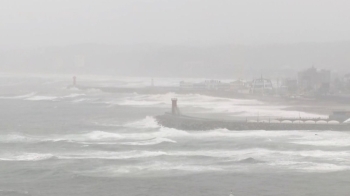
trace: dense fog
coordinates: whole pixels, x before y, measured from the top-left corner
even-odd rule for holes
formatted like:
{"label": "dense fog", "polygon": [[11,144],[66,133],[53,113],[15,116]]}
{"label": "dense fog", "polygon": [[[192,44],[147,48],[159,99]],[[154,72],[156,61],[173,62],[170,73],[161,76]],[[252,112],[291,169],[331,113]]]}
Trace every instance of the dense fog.
{"label": "dense fog", "polygon": [[349,13],[347,9],[350,5],[349,1],[340,0],[335,3],[327,0],[262,1],[258,0],[241,1],[223,0],[218,1],[204,0],[181,0],[177,1],[161,0],[103,0],[98,2],[89,0],[76,0],[72,1],[62,0],[20,0],[12,1],[6,0],[0,2],[0,28],[1,32],[0,43],[0,68],[5,72],[66,73],[105,74],[137,76],[211,77],[242,77],[257,72],[272,76],[313,66],[321,68],[332,68],[342,73],[349,64],[350,40]]}
{"label": "dense fog", "polygon": [[350,190],[350,19],[350,0],[95,0],[0,0],[0,196],[223,196],[349,196]]}

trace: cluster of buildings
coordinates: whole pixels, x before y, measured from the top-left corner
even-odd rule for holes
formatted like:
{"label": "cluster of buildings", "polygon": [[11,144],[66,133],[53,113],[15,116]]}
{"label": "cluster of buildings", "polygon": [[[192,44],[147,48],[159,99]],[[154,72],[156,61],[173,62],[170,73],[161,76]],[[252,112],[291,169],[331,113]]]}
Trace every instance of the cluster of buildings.
{"label": "cluster of buildings", "polygon": [[272,81],[268,79],[263,78],[259,78],[254,80],[250,82],[243,80],[238,80],[231,82],[222,82],[218,80],[207,80],[203,82],[198,83],[184,82],[185,81],[180,82],[180,89],[185,90],[208,91],[231,91],[239,93],[254,93],[252,94],[260,93],[258,94],[265,93],[272,93],[274,89],[273,86]]}
{"label": "cluster of buildings", "polygon": [[239,93],[273,95],[277,94],[283,96],[312,96],[334,94],[343,94],[350,93],[350,74],[340,76],[333,74],[330,70],[318,69],[312,66],[311,68],[298,72],[297,76],[293,78],[276,79],[274,80],[262,77],[257,78],[251,81],[242,80],[238,80],[230,82],[222,82],[218,80],[207,80],[203,82],[197,83],[183,82],[185,81],[180,82],[180,89],[187,90],[205,91],[210,90],[215,91],[231,91]]}
{"label": "cluster of buildings", "polygon": [[180,87],[181,89],[196,90],[229,90],[230,88],[230,84],[228,83],[224,83],[218,80],[206,80],[206,81],[198,83],[184,82],[185,81],[180,82]]}
{"label": "cluster of buildings", "polygon": [[318,69],[312,66],[311,68],[298,72],[296,79],[290,79],[285,81],[282,87],[286,87],[288,94],[294,94],[308,96],[327,95],[342,94],[346,94],[350,93],[350,74],[340,75],[333,73],[329,70],[322,69]]}

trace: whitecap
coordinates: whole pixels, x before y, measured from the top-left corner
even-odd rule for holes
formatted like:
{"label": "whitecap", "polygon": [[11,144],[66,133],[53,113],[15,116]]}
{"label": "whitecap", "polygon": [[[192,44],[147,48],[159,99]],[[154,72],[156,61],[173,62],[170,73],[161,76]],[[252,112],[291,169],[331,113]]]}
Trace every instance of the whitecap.
{"label": "whitecap", "polygon": [[71,102],[76,103],[85,102],[89,100],[90,99],[83,98],[78,99],[74,100]]}
{"label": "whitecap", "polygon": [[302,134],[294,135],[296,136],[292,138],[291,137],[289,142],[295,144],[303,145],[318,146],[340,147],[343,147],[350,146],[350,133],[348,132],[332,131],[319,131],[317,132],[305,132]]}
{"label": "whitecap", "polygon": [[27,98],[24,100],[35,101],[53,101],[57,99],[59,97],[53,96],[35,96]]}
{"label": "whitecap", "polygon": [[340,165],[329,163],[317,163],[313,162],[295,161],[277,161],[275,162],[267,164],[274,167],[274,168],[278,167],[279,168],[290,170],[295,170],[299,172],[325,173],[332,172],[342,171],[349,170],[350,166],[344,165]]}
{"label": "whitecap", "polygon": [[158,122],[157,121],[154,117],[150,116],[147,116],[147,117],[141,120],[133,122],[128,123],[124,125],[125,127],[136,128],[142,129],[147,128],[158,128],[159,126]]}
{"label": "whitecap", "polygon": [[118,140],[124,138],[120,134],[108,132],[102,131],[93,131],[88,133],[75,135],[68,135],[61,138],[66,140],[73,141],[100,141],[102,140],[107,141],[114,140]]}
{"label": "whitecap", "polygon": [[85,96],[85,94],[82,94],[75,93],[65,96],[61,97],[63,98],[73,98],[83,96]]}
{"label": "whitecap", "polygon": [[153,139],[141,141],[127,142],[121,143],[124,145],[134,145],[138,146],[139,144],[139,146],[150,145],[154,145],[164,143],[177,143],[176,141],[165,138],[155,138]]}
{"label": "whitecap", "polygon": [[46,139],[43,139],[37,138],[33,136],[29,136],[17,133],[11,133],[13,134],[0,135],[0,143],[34,143],[39,142],[46,141]]}
{"label": "whitecap", "polygon": [[154,174],[169,175],[175,175],[181,173],[169,173],[169,171],[175,171],[187,173],[198,173],[218,171],[223,171],[223,168],[216,166],[206,166],[200,165],[184,164],[180,164],[165,162],[153,162],[153,163],[138,165],[111,166],[101,167],[94,170],[84,171],[80,174],[87,175],[110,176],[116,176],[126,174],[130,174],[137,175],[150,173]]}
{"label": "whitecap", "polygon": [[40,161],[50,159],[54,157],[52,154],[48,154],[30,153],[24,153],[22,154],[8,154],[0,155],[0,160],[3,161]]}
{"label": "whitecap", "polygon": [[33,92],[31,93],[17,96],[5,97],[0,97],[0,99],[23,99],[31,97],[35,95],[37,93]]}
{"label": "whitecap", "polygon": [[90,151],[92,152],[87,152],[72,154],[64,154],[56,156],[60,159],[109,159],[114,160],[114,159],[118,160],[140,158],[148,158],[166,155],[166,152],[160,151],[128,151],[118,152],[98,151]]}

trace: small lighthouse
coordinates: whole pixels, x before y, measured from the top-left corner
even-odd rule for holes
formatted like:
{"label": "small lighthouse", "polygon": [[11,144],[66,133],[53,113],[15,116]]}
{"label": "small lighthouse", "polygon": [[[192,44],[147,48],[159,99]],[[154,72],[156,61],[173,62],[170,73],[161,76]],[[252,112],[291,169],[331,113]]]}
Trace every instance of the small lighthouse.
{"label": "small lighthouse", "polygon": [[179,114],[179,110],[177,104],[177,100],[178,102],[177,98],[173,98],[172,100],[171,98],[172,104],[172,115],[178,115]]}

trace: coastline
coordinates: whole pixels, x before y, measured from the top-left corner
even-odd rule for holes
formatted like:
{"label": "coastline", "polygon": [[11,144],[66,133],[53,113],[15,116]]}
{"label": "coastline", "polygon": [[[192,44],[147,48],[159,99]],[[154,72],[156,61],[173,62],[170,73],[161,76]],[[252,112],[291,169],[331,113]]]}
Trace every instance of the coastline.
{"label": "coastline", "polygon": [[[129,93],[150,94],[163,94],[172,92],[179,94],[197,94],[207,96],[217,97],[221,98],[238,99],[243,99],[257,100],[270,105],[279,106],[284,106],[283,110],[288,111],[297,111],[309,113],[324,116],[328,116],[335,111],[350,111],[350,105],[345,102],[334,101],[327,99],[316,98],[312,99],[302,98],[291,98],[275,96],[262,96],[250,94],[237,93],[230,91],[218,91],[196,90],[197,91],[189,90],[185,90],[174,87],[154,87],[132,88],[125,88],[103,87],[96,87],[78,86],[74,87],[82,90],[97,89],[109,93]],[[67,87],[72,88],[73,86]]]}
{"label": "coastline", "polygon": [[266,104],[286,107],[282,110],[289,111],[297,111],[309,113],[324,116],[328,116],[335,111],[350,111],[350,105],[348,104],[328,100],[316,99],[290,98],[275,96],[260,96],[249,94],[227,93],[218,92],[214,91],[208,91],[206,92],[200,92],[197,94],[203,95],[223,98],[242,99],[252,99],[260,101]]}

